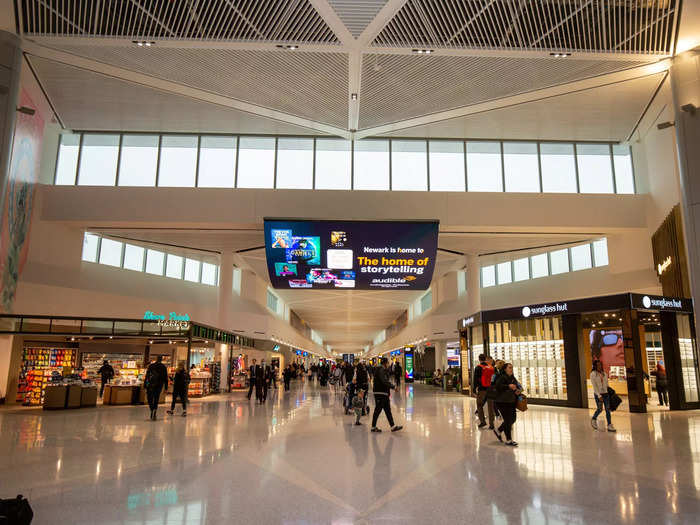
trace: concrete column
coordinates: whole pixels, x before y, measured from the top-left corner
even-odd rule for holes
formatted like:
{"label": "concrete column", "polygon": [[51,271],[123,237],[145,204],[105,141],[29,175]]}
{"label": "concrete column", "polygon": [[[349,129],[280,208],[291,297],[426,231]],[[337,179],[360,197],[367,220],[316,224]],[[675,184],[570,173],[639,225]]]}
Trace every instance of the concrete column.
{"label": "concrete column", "polygon": [[467,304],[467,312],[464,313],[468,316],[480,311],[481,311],[480,282],[480,267],[478,255],[468,254],[466,257],[466,282]]}
{"label": "concrete column", "polygon": [[[0,30],[0,68],[4,73],[0,76],[0,210],[4,210],[5,202],[5,197],[10,169],[11,156],[16,118],[16,110],[19,98],[21,65],[22,65],[22,53],[20,45],[20,40],[16,35]],[[2,216],[0,216],[0,227],[2,224]]]}
{"label": "concrete column", "polygon": [[[675,117],[675,126],[681,187],[681,196],[684,218],[685,240],[692,297],[698,305],[700,301],[700,148],[700,89],[700,47],[674,57],[670,71]],[[695,320],[696,334],[700,333],[698,322],[699,316],[696,311]]]}
{"label": "concrete column", "polygon": [[216,352],[220,353],[221,357],[221,369],[220,388],[222,393],[230,391],[230,383],[229,378],[230,374],[229,370],[230,356],[230,345],[226,344],[216,344]]}
{"label": "concrete column", "polygon": [[218,317],[219,321],[217,327],[226,330],[230,330],[232,325],[233,278],[233,253],[229,252],[224,252],[220,255],[219,276],[218,303]]}

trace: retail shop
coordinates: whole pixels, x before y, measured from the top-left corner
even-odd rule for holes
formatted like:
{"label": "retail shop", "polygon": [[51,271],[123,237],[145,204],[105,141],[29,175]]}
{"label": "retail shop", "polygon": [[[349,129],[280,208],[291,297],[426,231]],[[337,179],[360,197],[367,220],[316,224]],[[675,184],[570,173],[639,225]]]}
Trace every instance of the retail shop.
{"label": "retail shop", "polygon": [[[589,379],[593,359],[600,359],[610,378],[610,385],[623,399],[622,409],[632,411],[698,409],[700,405],[698,358],[694,330],[692,301],[687,299],[626,293],[614,295],[478,312],[459,321],[463,393],[468,394],[472,391],[471,374],[481,353],[512,363],[516,375],[533,403],[574,407],[594,406],[592,389]],[[661,406],[657,379],[662,373],[667,379],[668,401]]]}
{"label": "retail shop", "polygon": [[[136,404],[144,402],[145,397],[142,386],[147,366],[157,358],[161,358],[172,378],[179,363],[183,363],[190,370],[191,380],[189,390],[190,397],[199,397],[228,390],[227,380],[232,355],[239,355],[240,349],[254,344],[254,340],[198,323],[181,320],[154,319],[147,315],[145,319],[121,319],[4,315],[0,319],[0,333],[5,355],[9,356],[0,372],[6,380],[6,403],[30,406],[45,406],[52,402],[51,408],[69,408],[68,400],[63,406],[46,392],[55,392],[49,387],[77,385],[99,389],[104,404]],[[102,390],[100,369],[106,360],[113,369],[114,376]]]}

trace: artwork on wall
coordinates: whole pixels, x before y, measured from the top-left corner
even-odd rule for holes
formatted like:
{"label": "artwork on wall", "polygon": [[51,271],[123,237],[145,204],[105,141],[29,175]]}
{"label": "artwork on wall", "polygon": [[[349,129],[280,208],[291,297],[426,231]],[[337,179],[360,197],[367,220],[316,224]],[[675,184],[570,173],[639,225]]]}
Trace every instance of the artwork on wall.
{"label": "artwork on wall", "polygon": [[[17,112],[9,175],[5,192],[5,202],[1,224],[0,239],[0,279],[2,283],[2,292],[0,298],[0,311],[6,313],[12,311],[18,281],[27,257],[29,232],[36,184],[39,174],[41,154],[41,146],[45,122],[38,112],[33,115]],[[35,104],[23,89],[20,94],[19,106],[36,108]]]}

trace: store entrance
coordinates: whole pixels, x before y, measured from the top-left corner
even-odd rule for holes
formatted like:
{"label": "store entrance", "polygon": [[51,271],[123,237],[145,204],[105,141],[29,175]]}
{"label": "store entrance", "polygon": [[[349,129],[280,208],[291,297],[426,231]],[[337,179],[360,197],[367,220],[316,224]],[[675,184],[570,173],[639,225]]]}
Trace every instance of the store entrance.
{"label": "store entrance", "polygon": [[645,391],[647,392],[647,411],[652,412],[670,410],[668,390],[668,380],[662,340],[662,332],[659,314],[654,312],[645,312],[639,311],[640,332],[642,344],[642,355],[644,370]]}

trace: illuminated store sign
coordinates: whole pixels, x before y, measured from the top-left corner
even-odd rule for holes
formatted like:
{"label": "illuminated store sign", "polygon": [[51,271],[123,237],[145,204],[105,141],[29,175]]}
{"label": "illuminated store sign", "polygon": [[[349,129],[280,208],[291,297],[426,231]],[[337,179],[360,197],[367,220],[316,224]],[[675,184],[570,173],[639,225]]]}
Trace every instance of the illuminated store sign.
{"label": "illuminated store sign", "polygon": [[668,256],[663,262],[658,264],[657,267],[657,271],[659,276],[661,276],[670,266],[672,262],[672,260],[670,256]]}
{"label": "illuminated store sign", "polygon": [[185,330],[189,329],[191,319],[188,314],[180,315],[174,312],[170,312],[167,319],[164,315],[157,314],[149,310],[144,313],[143,320],[157,321],[159,327],[168,328],[175,328],[181,330]]}
{"label": "illuminated store sign", "polygon": [[527,306],[523,307],[521,312],[523,317],[527,318],[533,315],[547,315],[557,313],[564,313],[568,311],[568,303],[556,303],[554,304],[548,304],[533,306]]}
{"label": "illuminated store sign", "polygon": [[664,309],[674,309],[674,310],[683,308],[682,300],[680,299],[660,297],[655,297],[643,296],[641,300],[643,307],[647,309],[653,308]]}

